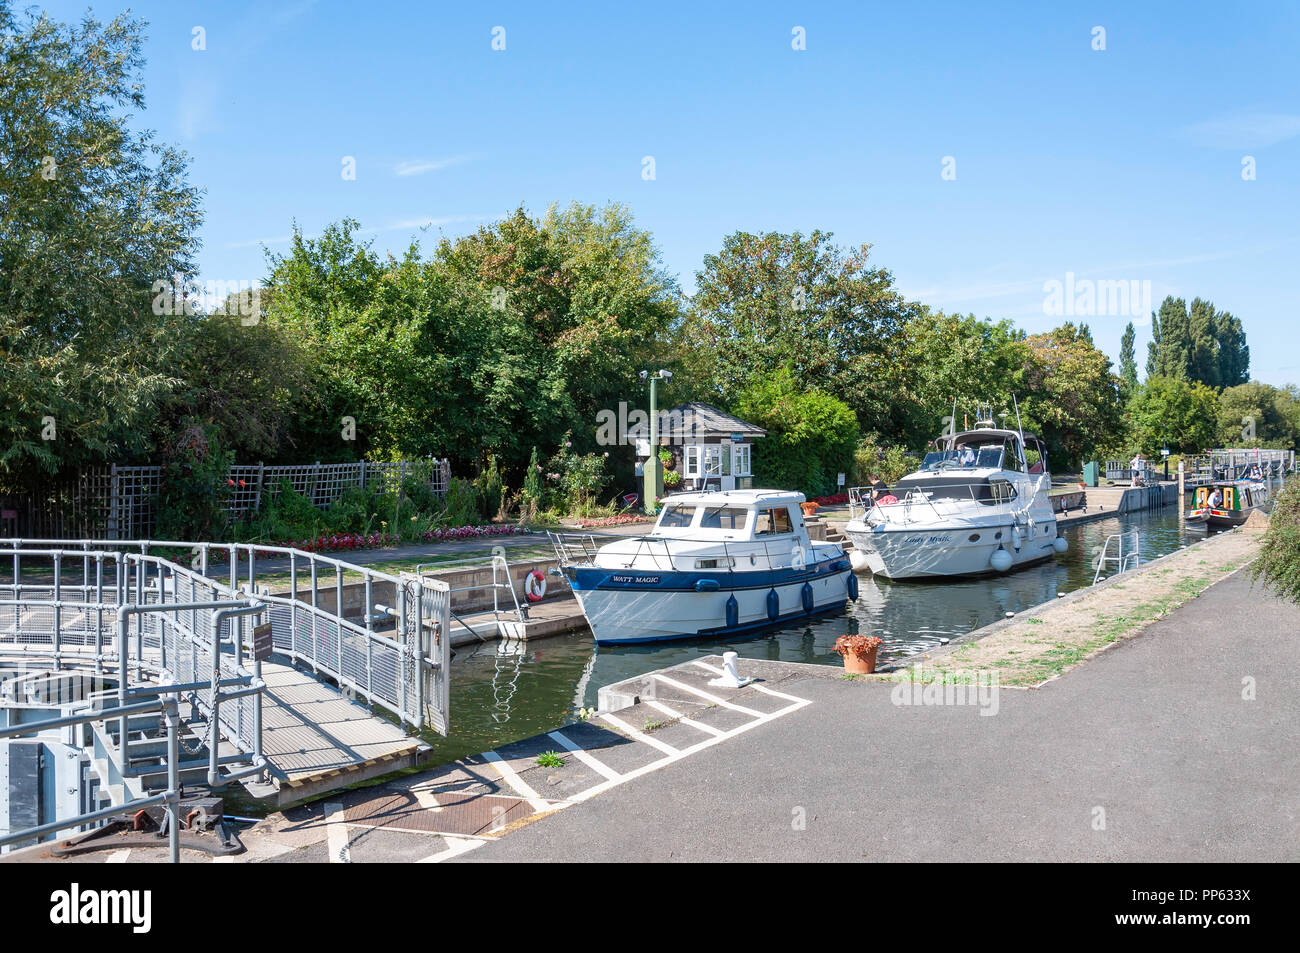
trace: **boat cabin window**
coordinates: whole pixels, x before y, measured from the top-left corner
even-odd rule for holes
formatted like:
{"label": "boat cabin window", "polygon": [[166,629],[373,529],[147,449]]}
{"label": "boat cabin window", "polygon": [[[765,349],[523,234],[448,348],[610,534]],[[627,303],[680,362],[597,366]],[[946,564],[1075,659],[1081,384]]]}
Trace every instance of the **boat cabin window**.
{"label": "boat cabin window", "polygon": [[678,528],[689,527],[693,522],[696,510],[696,506],[676,505],[666,505],[656,528]]}
{"label": "boat cabin window", "polygon": [[748,516],[748,510],[743,508],[720,506],[708,506],[704,508],[700,527],[706,529],[720,529],[738,531],[745,529]]}
{"label": "boat cabin window", "polygon": [[793,531],[792,523],[789,512],[785,507],[760,510],[758,511],[755,529],[755,535],[772,535],[789,533]]}

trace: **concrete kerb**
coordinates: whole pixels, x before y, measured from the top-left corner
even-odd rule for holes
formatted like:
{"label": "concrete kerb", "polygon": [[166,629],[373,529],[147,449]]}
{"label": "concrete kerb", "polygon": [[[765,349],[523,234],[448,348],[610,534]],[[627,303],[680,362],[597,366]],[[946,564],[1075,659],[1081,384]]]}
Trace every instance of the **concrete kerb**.
{"label": "concrete kerb", "polygon": [[1101,591],[1116,583],[1133,579],[1136,572],[1140,574],[1172,557],[1207,545],[1232,533],[1241,532],[1238,527],[1223,533],[1219,533],[1143,563],[1138,569],[1113,575],[1095,584],[1075,590],[1051,601],[1023,610],[1012,617],[1003,619],[954,638],[946,645],[907,657],[882,670],[878,674],[887,674],[910,668],[925,661],[927,656],[932,660],[936,657],[947,655],[959,649],[963,644],[980,640],[1018,623],[1025,618],[1057,605],[1068,605]]}

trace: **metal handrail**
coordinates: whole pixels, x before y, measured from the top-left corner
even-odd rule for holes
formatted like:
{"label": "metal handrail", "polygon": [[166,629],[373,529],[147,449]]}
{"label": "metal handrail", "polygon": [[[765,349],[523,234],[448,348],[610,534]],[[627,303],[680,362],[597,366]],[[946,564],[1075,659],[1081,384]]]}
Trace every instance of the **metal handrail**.
{"label": "metal handrail", "polygon": [[[0,739],[38,733],[51,728],[72,725],[90,724],[109,718],[117,717],[124,720],[132,714],[160,712],[167,728],[167,789],[160,793],[37,826],[0,834],[0,846],[40,838],[47,834],[70,828],[77,828],[114,815],[135,811],[157,804],[163,804],[167,813],[170,863],[179,863],[179,818],[180,784],[179,729],[180,723],[177,698],[159,698],[155,701],[122,705],[111,709],[79,713],[69,716],[0,728]],[[121,739],[125,763],[126,739],[124,735]]]}
{"label": "metal handrail", "polygon": [[[223,586],[226,592],[264,598],[258,591],[259,560],[287,561],[291,632],[275,631],[276,650],[311,665],[313,670],[350,684],[368,699],[394,712],[417,729],[423,727],[428,713],[424,706],[424,675],[442,664],[424,653],[424,583],[414,582],[416,593],[406,593],[407,578],[289,547],[242,543],[222,543],[167,540],[89,540],[9,539],[7,548],[0,547],[0,559],[8,552],[14,558],[14,585],[20,585],[18,565],[20,554],[45,555],[56,560],[55,581],[60,560],[81,560],[85,590],[93,568],[98,582],[106,559],[118,567],[113,580],[105,582],[123,602],[142,602],[149,589],[139,582],[134,599],[127,593],[124,566],[137,559],[166,564],[169,574],[196,574],[208,586]],[[336,657],[328,654],[339,645],[300,644],[293,628],[297,609],[306,609],[314,619],[327,619],[330,625],[338,624],[340,642],[343,633],[356,634],[365,640],[366,681],[370,683],[369,670],[374,647],[398,653],[396,684],[389,677],[379,684],[383,697],[342,670],[344,662],[341,652]],[[343,617],[344,573],[358,574],[364,587],[364,611],[360,626]],[[385,613],[396,619],[397,640],[382,636],[374,627],[385,618],[376,615],[375,584],[393,586],[395,610]],[[157,548],[187,551],[193,555],[189,569],[149,552]],[[322,594],[333,588],[335,613],[321,608]],[[445,712],[438,706],[430,719],[435,723],[446,723]],[[167,574],[160,570],[157,590],[162,598]],[[415,670],[409,671],[403,661],[414,660]],[[281,567],[261,567],[265,571],[280,573]],[[229,576],[225,584],[217,581],[219,575]],[[226,573],[217,568],[224,562],[228,568]]]}
{"label": "metal handrail", "polygon": [[[1117,563],[1117,574],[1140,565],[1140,533],[1137,529],[1123,533],[1113,534],[1108,536],[1096,561],[1093,585],[1098,582],[1107,563],[1113,561]],[[1108,556],[1111,540],[1117,541],[1118,554],[1114,556]],[[1124,538],[1132,536],[1133,546],[1127,554],[1124,550]]]}

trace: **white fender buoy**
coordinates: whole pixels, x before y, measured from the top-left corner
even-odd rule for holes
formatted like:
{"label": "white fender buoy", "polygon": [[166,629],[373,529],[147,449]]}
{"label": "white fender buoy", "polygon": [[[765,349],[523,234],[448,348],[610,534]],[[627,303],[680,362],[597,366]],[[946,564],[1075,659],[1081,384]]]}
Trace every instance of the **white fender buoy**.
{"label": "white fender buoy", "polygon": [[1021,546],[1021,534],[1018,526],[1013,525],[1011,529],[1010,538],[1011,543],[1014,549],[1019,550]]}
{"label": "white fender buoy", "polygon": [[990,557],[990,567],[999,572],[1005,572],[1011,567],[1013,559],[1010,553],[1003,548],[998,548]]}
{"label": "white fender buoy", "polygon": [[730,688],[740,688],[750,683],[754,679],[739,676],[736,664],[738,659],[738,653],[730,651],[723,654],[723,663],[724,673],[719,677],[709,681],[710,686]]}
{"label": "white fender buoy", "polygon": [[849,553],[850,564],[852,569],[856,572],[867,572],[870,568],[866,555],[860,551],[855,549]]}
{"label": "white fender buoy", "polygon": [[1068,549],[1068,540],[1061,536],[1057,536],[1053,542],[1053,547],[1056,553],[1061,554],[1065,553]]}

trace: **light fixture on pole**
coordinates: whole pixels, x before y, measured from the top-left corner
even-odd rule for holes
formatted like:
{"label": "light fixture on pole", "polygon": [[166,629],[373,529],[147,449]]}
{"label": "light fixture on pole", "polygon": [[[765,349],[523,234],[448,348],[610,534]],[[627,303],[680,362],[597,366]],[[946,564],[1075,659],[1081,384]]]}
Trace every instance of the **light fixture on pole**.
{"label": "light fixture on pole", "polygon": [[646,513],[653,515],[656,511],[655,501],[660,492],[658,445],[659,439],[656,400],[656,384],[659,379],[669,380],[672,376],[672,372],[660,369],[653,374],[643,369],[639,374],[643,382],[648,380],[650,385],[649,438],[649,455],[644,467],[644,508]]}

